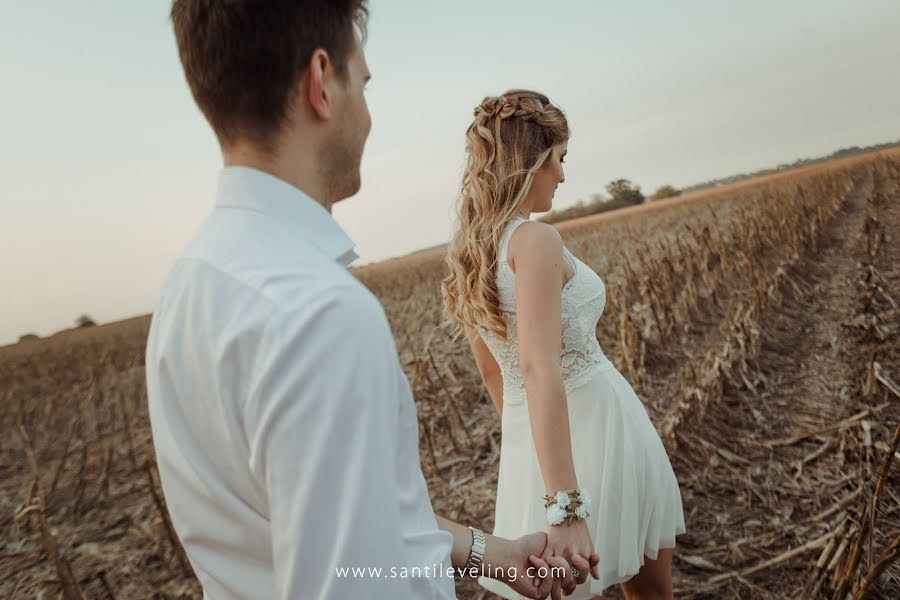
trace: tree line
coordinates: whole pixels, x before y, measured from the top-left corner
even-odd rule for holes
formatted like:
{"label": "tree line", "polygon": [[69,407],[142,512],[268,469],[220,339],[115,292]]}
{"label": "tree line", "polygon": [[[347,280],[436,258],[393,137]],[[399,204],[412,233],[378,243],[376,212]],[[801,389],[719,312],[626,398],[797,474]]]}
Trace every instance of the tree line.
{"label": "tree line", "polygon": [[606,187],[606,193],[600,193],[592,194],[587,201],[579,199],[573,206],[548,212],[539,219],[544,222],[553,223],[565,220],[640,204],[649,201],[678,196],[683,192],[672,185],[664,185],[660,187],[648,198],[641,191],[640,187],[629,180],[622,178],[610,182]]}

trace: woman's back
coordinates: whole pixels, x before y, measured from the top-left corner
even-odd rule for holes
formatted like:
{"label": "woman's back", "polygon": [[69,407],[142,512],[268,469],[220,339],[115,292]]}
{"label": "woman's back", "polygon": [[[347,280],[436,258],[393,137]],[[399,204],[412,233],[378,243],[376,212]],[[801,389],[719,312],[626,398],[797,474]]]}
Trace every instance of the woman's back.
{"label": "woman's back", "polygon": [[[561,319],[562,331],[560,365],[566,390],[570,391],[586,381],[598,366],[606,366],[609,362],[602,351],[596,337],[596,327],[605,305],[605,287],[601,278],[593,271],[563,247],[564,254],[574,267],[574,273],[561,290]],[[481,335],[501,369],[504,383],[504,402],[518,403],[524,399],[525,390],[519,357],[516,300],[516,276],[508,262],[508,248],[511,238],[518,227],[530,221],[517,216],[507,226],[500,240],[495,274],[501,309],[507,328],[507,340],[503,340],[489,331],[481,330]],[[527,268],[526,264],[517,268]]]}

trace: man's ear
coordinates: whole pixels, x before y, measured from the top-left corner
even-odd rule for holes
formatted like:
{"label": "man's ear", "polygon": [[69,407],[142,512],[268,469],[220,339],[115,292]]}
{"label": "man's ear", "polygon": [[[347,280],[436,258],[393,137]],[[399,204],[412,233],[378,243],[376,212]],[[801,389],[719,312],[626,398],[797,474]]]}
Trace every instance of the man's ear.
{"label": "man's ear", "polygon": [[328,120],[332,118],[334,109],[333,83],[336,75],[330,58],[325,50],[318,47],[313,53],[310,59],[307,70],[308,82],[307,90],[308,100],[314,114],[321,120]]}

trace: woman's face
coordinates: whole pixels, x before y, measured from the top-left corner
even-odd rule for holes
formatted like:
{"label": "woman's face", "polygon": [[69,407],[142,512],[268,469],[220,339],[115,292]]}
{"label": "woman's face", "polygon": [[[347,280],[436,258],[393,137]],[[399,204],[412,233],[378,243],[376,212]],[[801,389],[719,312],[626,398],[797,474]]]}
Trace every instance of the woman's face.
{"label": "woman's face", "polygon": [[535,172],[532,185],[525,202],[525,207],[531,212],[543,213],[551,210],[553,197],[559,184],[565,181],[563,164],[567,149],[568,139],[552,148],[549,156],[539,170]]}

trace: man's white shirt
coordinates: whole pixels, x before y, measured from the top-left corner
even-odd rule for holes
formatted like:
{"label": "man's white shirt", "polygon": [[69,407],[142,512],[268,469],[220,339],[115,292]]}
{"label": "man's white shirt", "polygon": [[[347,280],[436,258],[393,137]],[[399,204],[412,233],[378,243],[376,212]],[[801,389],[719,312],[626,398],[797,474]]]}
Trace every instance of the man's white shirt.
{"label": "man's white shirt", "polygon": [[[454,598],[453,578],[448,575],[452,535],[438,528],[419,462],[417,417],[409,384],[400,366],[390,328],[378,300],[345,269],[356,256],[351,241],[326,209],[294,186],[258,170],[228,166],[221,171],[215,207],[166,276],[152,320],[146,353],[146,374],[151,426],[163,491],[176,530],[208,598]],[[364,576],[336,572],[345,566],[368,568]]]}

